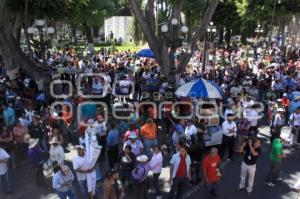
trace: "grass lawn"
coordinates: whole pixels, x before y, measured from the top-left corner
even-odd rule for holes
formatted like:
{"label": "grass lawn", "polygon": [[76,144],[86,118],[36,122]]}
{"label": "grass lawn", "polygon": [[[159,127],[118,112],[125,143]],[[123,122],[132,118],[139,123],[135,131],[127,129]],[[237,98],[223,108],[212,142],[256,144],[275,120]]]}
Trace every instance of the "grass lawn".
{"label": "grass lawn", "polygon": [[[121,46],[116,46],[116,49],[119,51],[128,51],[130,49],[131,52],[138,51],[141,47],[142,46],[137,46],[134,44],[128,43],[127,45],[126,43]],[[101,49],[102,48],[110,48],[113,46],[95,46],[95,50],[97,51]]]}

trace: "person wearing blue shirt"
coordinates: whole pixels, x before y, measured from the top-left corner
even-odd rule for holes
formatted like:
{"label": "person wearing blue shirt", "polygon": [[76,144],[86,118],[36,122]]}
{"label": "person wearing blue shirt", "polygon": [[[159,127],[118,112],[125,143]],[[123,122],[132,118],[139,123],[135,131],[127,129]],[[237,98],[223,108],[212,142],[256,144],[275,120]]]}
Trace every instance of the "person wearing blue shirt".
{"label": "person wearing blue shirt", "polygon": [[290,115],[295,111],[297,107],[300,107],[300,97],[299,96],[295,96],[293,101],[290,103],[289,108],[289,115]]}
{"label": "person wearing blue shirt", "polygon": [[293,90],[295,90],[297,86],[297,84],[295,80],[288,76],[285,81],[284,84],[285,88],[289,87],[290,88]]}
{"label": "person wearing blue shirt", "polygon": [[67,197],[70,199],[76,199],[75,189],[74,188],[73,184],[74,176],[72,172],[68,166],[64,165],[62,165],[57,172],[53,175],[52,182],[53,189],[56,191],[60,199],[66,199]]}
{"label": "person wearing blue shirt", "polygon": [[91,103],[89,103],[82,105],[81,110],[82,119],[83,118],[95,118],[96,116],[97,108],[95,104]]}
{"label": "person wearing blue shirt", "polygon": [[116,127],[115,123],[113,122],[111,122],[110,126],[110,130],[108,134],[106,139],[107,145],[107,154],[110,168],[115,168],[118,162],[119,148],[118,146],[120,142],[120,135],[119,131]]}
{"label": "person wearing blue shirt", "polygon": [[3,109],[4,122],[6,126],[13,126],[15,123],[15,112],[13,108],[9,107],[7,103],[3,103],[2,107]]}

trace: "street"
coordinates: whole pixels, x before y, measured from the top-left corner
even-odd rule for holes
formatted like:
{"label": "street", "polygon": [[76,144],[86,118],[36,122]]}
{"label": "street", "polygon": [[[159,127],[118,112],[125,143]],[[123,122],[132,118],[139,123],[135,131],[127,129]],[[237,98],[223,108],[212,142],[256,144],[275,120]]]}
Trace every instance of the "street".
{"label": "street", "polygon": [[[264,180],[269,170],[269,165],[268,154],[269,146],[267,142],[268,128],[260,128],[260,136],[263,141],[262,150],[262,154],[257,165],[257,171],[252,195],[248,198],[259,199],[269,198],[280,199],[297,199],[297,194],[291,190],[290,186],[292,186],[300,176],[299,164],[300,160],[300,149],[284,149],[288,157],[283,161],[282,170],[282,175],[283,181],[277,183],[275,187],[271,188],[264,186]],[[56,199],[58,198],[56,194],[52,192],[48,192],[45,190],[37,189],[34,183],[34,178],[33,173],[29,165],[25,164],[23,167],[19,167],[12,172],[12,182],[15,188],[15,191],[14,195],[8,196],[0,195],[2,199]],[[224,173],[219,188],[219,199],[240,199],[246,196],[244,192],[235,192],[238,187],[240,170],[241,160],[241,156],[236,156],[236,160],[233,162],[226,161],[223,163]],[[201,198],[203,191],[203,185],[201,185],[190,187],[186,197],[192,199]],[[169,173],[168,167],[163,169],[160,179],[162,183],[162,188],[166,196],[170,188],[168,181]]]}

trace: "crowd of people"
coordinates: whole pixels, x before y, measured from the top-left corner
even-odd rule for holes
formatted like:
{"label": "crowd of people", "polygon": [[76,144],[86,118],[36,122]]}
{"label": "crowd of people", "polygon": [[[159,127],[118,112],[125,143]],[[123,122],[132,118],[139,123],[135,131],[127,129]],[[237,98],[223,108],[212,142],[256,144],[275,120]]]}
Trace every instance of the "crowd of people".
{"label": "crowd of people", "polygon": [[[204,182],[203,198],[219,197],[218,185],[224,172],[221,166],[222,160],[234,161],[238,153],[243,155],[239,185],[236,191],[245,191],[247,195],[251,195],[255,178],[256,164],[261,154],[261,141],[258,137],[260,125],[270,125],[270,172],[266,177],[266,186],[274,187],[280,179],[281,160],[287,156],[283,152],[283,146],[288,142],[281,139],[282,127],[287,126],[291,129],[291,147],[296,147],[300,141],[300,54],[297,50],[286,53],[274,43],[269,50],[260,46],[253,46],[250,55],[246,47],[234,45],[231,49],[220,48],[209,51],[209,61],[206,72],[202,74],[201,61],[202,53],[195,53],[185,72],[178,77],[178,86],[199,78],[212,79],[224,92],[223,99],[215,101],[219,105],[226,105],[220,114],[220,126],[222,130],[222,142],[218,148],[212,147],[208,153],[205,146],[205,136],[208,132],[206,119],[194,117],[186,119],[178,117],[188,115],[192,110],[184,105],[180,105],[172,110],[172,103],[181,101],[194,102],[188,97],[182,98],[174,95],[168,99],[169,84],[154,59],[141,58],[130,52],[113,52],[103,49],[82,59],[78,58],[75,51],[71,49],[60,52],[49,50],[46,57],[52,79],[66,81],[54,87],[56,97],[48,95],[46,91],[40,90],[37,84],[20,70],[16,75],[16,79],[12,80],[6,75],[4,62],[0,61],[1,70],[0,93],[1,108],[0,121],[0,177],[2,191],[6,194],[13,194],[14,190],[9,173],[29,162],[35,175],[36,186],[55,191],[60,199],[89,198],[119,199],[127,197],[134,198],[149,198],[149,192],[159,199],[164,196],[159,180],[164,165],[170,166],[169,179],[171,189],[167,195],[169,199],[183,198],[189,185]],[[158,117],[158,111],[149,102],[158,103],[171,101],[163,106],[162,116]],[[46,169],[52,170],[52,182],[50,186],[44,175]],[[71,160],[66,162],[66,154],[76,149],[78,154]],[[130,108],[128,102],[148,102],[147,105]],[[40,60],[37,52],[33,59]],[[299,192],[299,182],[294,189]],[[120,117],[114,118],[116,111]],[[219,110],[210,109],[211,113]],[[167,148],[161,148],[165,143]],[[124,108],[117,110],[113,107]]]}

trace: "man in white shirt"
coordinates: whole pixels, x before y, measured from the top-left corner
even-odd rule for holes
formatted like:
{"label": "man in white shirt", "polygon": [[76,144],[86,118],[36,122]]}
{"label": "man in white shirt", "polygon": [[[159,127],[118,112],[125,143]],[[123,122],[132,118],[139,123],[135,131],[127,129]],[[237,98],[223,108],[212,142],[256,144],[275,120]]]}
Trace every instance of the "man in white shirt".
{"label": "man in white shirt", "polygon": [[130,94],[130,88],[132,83],[131,82],[131,81],[126,78],[127,79],[124,79],[120,81],[119,80],[119,84],[120,92],[121,92],[120,94],[126,95]]}
{"label": "man in white shirt", "polygon": [[235,84],[230,90],[230,96],[232,97],[236,97],[238,94],[239,92],[241,95],[242,91],[242,86],[237,84]]}
{"label": "man in white shirt", "polygon": [[26,116],[26,112],[22,112],[22,114],[20,118],[19,119],[20,122],[22,126],[28,128],[31,122],[29,120]]}
{"label": "man in white shirt", "polygon": [[234,149],[235,139],[237,135],[237,128],[236,124],[233,120],[233,114],[229,113],[227,116],[227,120],[223,122],[222,127],[223,135],[222,142],[221,146],[220,153],[221,158],[223,158],[227,148],[229,149],[229,153],[228,160],[229,158],[232,162],[233,161]]}
{"label": "man in white shirt", "polygon": [[9,176],[8,173],[8,162],[10,158],[9,154],[4,150],[5,149],[0,148],[0,177],[1,187],[4,189],[0,191],[4,192],[6,194],[13,194]]}
{"label": "man in white shirt", "polygon": [[196,139],[197,133],[197,129],[195,125],[194,125],[192,120],[188,120],[187,123],[187,125],[185,129],[185,134],[187,142],[189,145],[193,143],[196,143],[197,137]]}
{"label": "man in white shirt", "polygon": [[296,143],[300,143],[300,132],[299,134],[300,128],[300,107],[297,107],[294,113],[290,115],[289,122],[290,126],[292,127],[293,141],[294,145]]}
{"label": "man in white shirt", "polygon": [[162,196],[159,183],[159,176],[160,176],[163,164],[163,158],[162,153],[159,147],[160,146],[155,146],[154,149],[154,153],[152,157],[150,163],[149,161],[150,168],[153,173],[153,185],[155,189],[156,193],[156,199],[158,199],[162,198]]}
{"label": "man in white shirt", "polygon": [[99,95],[103,92],[103,88],[102,84],[99,79],[99,77],[96,77],[93,82],[92,88],[93,90],[93,94],[98,95]]}
{"label": "man in white shirt", "polygon": [[87,180],[87,173],[91,172],[92,171],[85,168],[87,168],[86,165],[85,150],[83,146],[79,145],[80,146],[76,146],[77,150],[78,156],[74,158],[73,163],[73,168],[76,172],[77,178],[78,180],[81,193],[83,199],[88,199]]}
{"label": "man in white shirt", "polygon": [[49,143],[51,146],[49,152],[51,162],[57,161],[59,165],[63,165],[65,157],[65,154],[62,146],[61,146],[59,141],[57,137],[53,137],[51,141]]}
{"label": "man in white shirt", "polygon": [[249,130],[250,134],[254,135],[256,136],[258,132],[258,123],[259,115],[256,109],[256,106],[252,106],[249,111],[246,112],[246,117],[250,122],[250,126]]}

